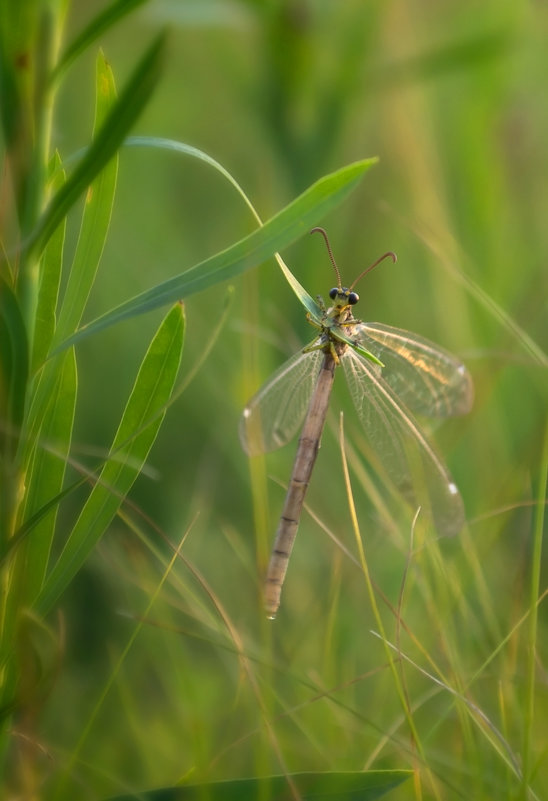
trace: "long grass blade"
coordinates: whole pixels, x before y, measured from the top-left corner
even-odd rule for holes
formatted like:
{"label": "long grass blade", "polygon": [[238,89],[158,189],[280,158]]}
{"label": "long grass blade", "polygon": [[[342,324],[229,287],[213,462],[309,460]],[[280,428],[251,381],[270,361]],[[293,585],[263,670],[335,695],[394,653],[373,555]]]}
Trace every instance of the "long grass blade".
{"label": "long grass blade", "polygon": [[[45,247],[40,263],[40,276],[34,327],[34,331],[32,355],[32,375],[45,359],[52,343],[56,324],[56,313],[62,269],[66,227],[66,219],[60,223]],[[50,177],[50,191],[58,192],[66,182],[66,174],[63,168],[59,154],[55,153],[50,161],[49,173]]]}
{"label": "long grass blade", "polygon": [[[55,341],[59,341],[75,330],[78,325],[95,279],[109,229],[115,194],[118,164],[118,156],[114,155],[87,190],[79,237],[63,300]],[[103,125],[107,124],[109,114],[115,106],[116,94],[114,79],[110,66],[100,51],[96,63],[96,107],[93,138],[97,137]]]}
{"label": "long grass blade", "polygon": [[57,227],[77,200],[93,181],[103,168],[115,154],[150,98],[160,75],[165,38],[162,33],[157,37],[141,59],[115,105],[91,145],[65,185],[53,199],[38,224],[28,246],[39,253]]}
{"label": "long grass blade", "polygon": [[[23,520],[27,521],[43,508],[48,506],[49,501],[60,494],[63,486],[72,437],[77,391],[77,370],[74,349],[63,354],[56,364],[47,408],[34,449],[31,462],[26,472],[27,482]],[[25,562],[26,582],[36,597],[44,582],[53,541],[59,504],[54,504],[33,529],[27,540],[27,552]]]}
{"label": "long grass blade", "polygon": [[129,300],[85,326],[61,344],[58,350],[71,345],[82,339],[120,322],[204,290],[218,283],[234,277],[259,264],[296,240],[329,211],[339,204],[357,184],[364,173],[376,160],[368,159],[354,163],[320,179],[260,228],[225,250],[203,261],[181,274]]}
{"label": "long grass blade", "polygon": [[143,466],[158,432],[165,413],[166,405],[171,395],[179,367],[183,343],[184,321],[182,306],[177,304],[167,315],[157,332],[143,360],[112,445],[109,459],[105,465],[69,536],[63,551],[48,577],[37,602],[38,611],[43,614],[49,610],[78,571],[111,522]]}
{"label": "long grass blade", "polygon": [[13,429],[7,435],[12,436],[20,424],[23,416],[29,364],[27,335],[25,325],[18,300],[11,288],[4,280],[0,278],[0,408],[4,413],[1,418]]}

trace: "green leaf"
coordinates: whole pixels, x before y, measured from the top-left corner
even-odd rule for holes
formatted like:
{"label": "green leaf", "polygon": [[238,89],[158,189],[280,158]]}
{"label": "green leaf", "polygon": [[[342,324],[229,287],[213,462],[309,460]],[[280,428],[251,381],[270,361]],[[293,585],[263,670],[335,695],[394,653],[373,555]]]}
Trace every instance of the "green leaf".
{"label": "green leaf", "polygon": [[279,801],[293,801],[297,797],[305,801],[374,801],[399,785],[412,775],[412,771],[388,771],[299,773],[284,775],[216,782],[172,788],[159,789],[115,797],[109,801],[130,801],[135,798],[144,801],[256,801],[261,798]]}
{"label": "green leaf", "polygon": [[77,57],[83,53],[89,46],[121,19],[148,0],[117,0],[94,18],[69,46],[64,53],[52,75],[50,80],[55,81],[64,73]]}
{"label": "green leaf", "polygon": [[8,431],[8,436],[15,436],[23,418],[29,363],[27,335],[25,324],[17,298],[11,287],[0,277],[0,416],[4,429]]}
{"label": "green leaf", "polygon": [[48,505],[52,499],[59,498],[63,485],[71,442],[76,402],[77,376],[74,349],[70,349],[56,364],[53,385],[48,399],[49,403],[34,446],[33,457],[27,471],[26,483],[27,489],[25,501],[24,520],[29,520],[42,509],[48,510],[33,529],[32,536],[28,538],[25,575],[25,581],[36,595],[41,588],[46,574],[56,521],[59,504]]}
{"label": "green leaf", "polygon": [[[45,247],[40,263],[40,279],[35,320],[32,359],[32,374],[36,371],[45,359],[52,343],[55,327],[55,315],[57,306],[63,259],[66,225],[66,218],[57,228]],[[49,190],[58,191],[65,184],[66,176],[58,153],[55,153],[50,162],[49,168],[50,182]]]}
{"label": "green leaf", "polygon": [[320,323],[322,318],[322,313],[320,308],[317,303],[300,283],[280,257],[278,257],[277,261],[284,275],[290,286],[302,304],[307,310],[315,322]]}
{"label": "green leaf", "polygon": [[40,252],[54,231],[80,196],[109,161],[113,157],[150,98],[160,75],[162,54],[164,49],[165,37],[162,33],[153,43],[146,52],[133,72],[119,99],[87,151],[64,186],[53,199],[40,220],[29,244],[30,248]]}
{"label": "green leaf", "polygon": [[262,225],[262,221],[242,188],[231,174],[217,161],[203,151],[195,147],[179,141],[161,137],[139,136],[132,136],[125,139],[124,146],[135,147],[141,147],[149,149],[168,151],[200,160],[212,167],[217,171],[235,188],[251,211],[256,221]]}
{"label": "green leaf", "polygon": [[181,274],[129,300],[82,328],[59,346],[58,351],[82,339],[119,322],[139,315],[206,289],[256,266],[303,235],[326,214],[341,202],[357,184],[366,170],[376,163],[376,159],[367,159],[352,164],[322,178],[257,230],[227,249],[203,261]]}
{"label": "green leaf", "polygon": [[[87,190],[80,231],[73,262],[69,276],[59,319],[56,342],[74,332],[79,323],[95,278],[106,240],[110,223],[114,201],[118,166],[117,154],[104,168]],[[108,118],[108,114],[115,104],[116,92],[112,70],[100,51],[96,63],[96,106],[93,138],[95,139]]]}
{"label": "green leaf", "polygon": [[177,304],[166,316],[150,345],[142,363],[111,448],[109,456],[87,500],[59,558],[48,577],[37,602],[38,611],[43,614],[49,610],[84,563],[89,554],[108,527],[142,468],[162,422],[178,371],[183,344],[184,322],[182,306]]}

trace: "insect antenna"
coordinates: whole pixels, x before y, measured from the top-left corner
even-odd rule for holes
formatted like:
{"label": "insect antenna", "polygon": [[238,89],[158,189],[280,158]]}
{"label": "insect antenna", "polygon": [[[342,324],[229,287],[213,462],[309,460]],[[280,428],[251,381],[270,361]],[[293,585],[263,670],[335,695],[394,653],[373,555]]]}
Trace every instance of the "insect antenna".
{"label": "insect antenna", "polygon": [[342,286],[340,273],[332,252],[331,248],[326,231],[320,227],[314,227],[310,232],[311,234],[315,232],[320,233],[323,237],[325,241],[327,249],[331,262],[336,274],[338,285],[338,289],[342,291]]}
{"label": "insect antenna", "polygon": [[348,289],[352,289],[366,274],[372,270],[382,262],[386,258],[390,257],[394,263],[397,261],[397,257],[395,253],[391,251],[388,251],[381,256],[372,264],[365,269],[354,281]]}

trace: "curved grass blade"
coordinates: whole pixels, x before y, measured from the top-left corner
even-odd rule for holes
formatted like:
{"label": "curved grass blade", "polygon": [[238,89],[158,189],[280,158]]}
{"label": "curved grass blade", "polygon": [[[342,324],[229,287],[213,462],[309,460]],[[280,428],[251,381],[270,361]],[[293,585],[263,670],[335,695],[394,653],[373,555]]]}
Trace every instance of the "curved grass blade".
{"label": "curved grass blade", "polygon": [[184,321],[182,305],[177,304],[168,314],[160,326],[143,360],[112,445],[109,459],[104,466],[93,489],[88,498],[57,562],[47,578],[36,605],[40,613],[45,614],[56,601],[83,564],[91,551],[108,527],[138,475],[145,461],[158,432],[165,413],[166,405],[171,395],[179,367],[183,343]]}
{"label": "curved grass blade", "polygon": [[169,151],[184,155],[200,160],[212,167],[217,171],[235,188],[251,211],[256,221],[260,224],[263,224],[261,220],[248,197],[242,188],[234,178],[229,171],[224,168],[220,163],[203,151],[195,147],[179,141],[161,137],[139,136],[132,136],[125,139],[124,146],[133,147],[141,147],[159,150]]}
{"label": "curved grass blade", "polygon": [[[251,211],[256,221],[262,226],[261,219],[244,191],[233,177],[220,163],[204,152],[192,146],[173,140],[155,137],[142,137],[137,136],[126,139],[125,146],[137,146],[154,148],[176,152],[196,158],[208,164],[221,173],[237,191]],[[291,272],[277,252],[274,254],[286,279],[302,304],[318,323],[321,318],[321,310],[316,302],[309,294]],[[368,160],[369,167],[377,162],[376,157]]]}
{"label": "curved grass blade", "polygon": [[146,791],[133,795],[118,796],[109,801],[129,801],[138,798],[144,801],[255,801],[260,798],[275,799],[279,801],[294,801],[295,797],[307,801],[374,801],[401,784],[412,776],[412,772],[404,770],[387,770],[385,771],[297,773],[293,774],[223,781]]}
{"label": "curved grass blade", "polygon": [[221,252],[203,261],[181,274],[129,300],[83,327],[59,346],[58,351],[82,339],[119,322],[139,315],[206,289],[256,266],[303,235],[316,222],[341,202],[357,184],[367,169],[375,163],[375,159],[367,159],[349,165],[320,179],[257,230]]}
{"label": "curved grass blade", "polygon": [[27,246],[32,250],[41,251],[54,231],[80,196],[87,188],[120,147],[130,129],[148,102],[160,75],[165,39],[165,35],[161,34],[155,39],[134,70],[118,101],[108,116],[93,142],[64,186],[53,199],[41,218]]}

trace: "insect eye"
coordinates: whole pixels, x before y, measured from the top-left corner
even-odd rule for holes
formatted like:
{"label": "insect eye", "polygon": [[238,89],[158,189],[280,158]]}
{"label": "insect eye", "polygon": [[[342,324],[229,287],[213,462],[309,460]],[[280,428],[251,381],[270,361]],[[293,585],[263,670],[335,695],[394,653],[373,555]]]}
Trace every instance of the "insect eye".
{"label": "insect eye", "polygon": [[337,297],[338,293],[338,289],[336,286],[329,291],[329,297],[333,300]]}
{"label": "insect eye", "polygon": [[352,291],[352,292],[349,293],[348,298],[348,302],[350,305],[354,305],[359,301],[359,297],[358,293]]}

